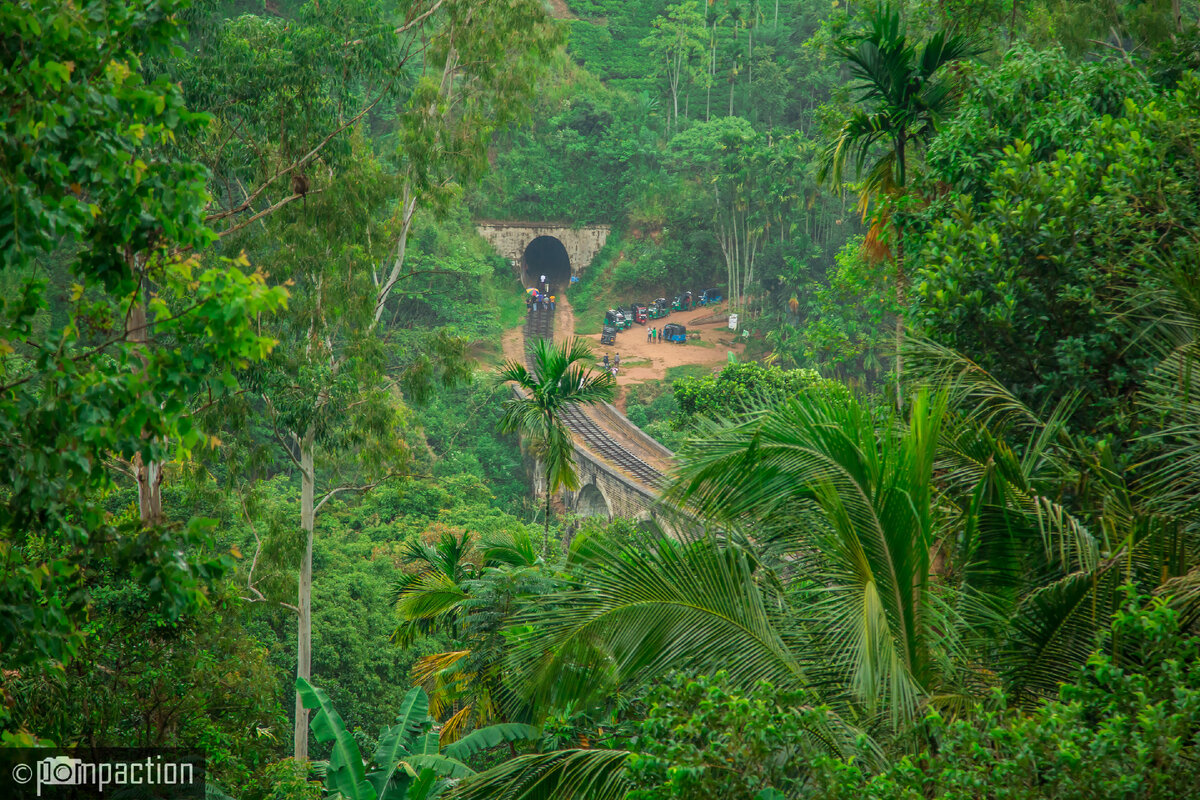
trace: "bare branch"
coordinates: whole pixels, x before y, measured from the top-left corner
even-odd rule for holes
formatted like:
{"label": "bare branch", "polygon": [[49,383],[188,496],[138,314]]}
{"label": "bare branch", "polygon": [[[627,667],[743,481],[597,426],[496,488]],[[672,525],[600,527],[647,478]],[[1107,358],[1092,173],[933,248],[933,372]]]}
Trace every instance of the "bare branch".
{"label": "bare branch", "polygon": [[379,480],[372,483],[357,486],[349,485],[340,486],[330,490],[314,507],[313,512],[315,517],[316,512],[327,502],[337,494],[344,491],[365,492],[375,488],[387,480],[394,477],[399,477],[399,474],[388,474]]}
{"label": "bare branch", "polygon": [[[261,218],[270,214],[282,207],[306,196],[306,194],[294,194],[276,203],[235,226],[222,231],[218,233],[218,238],[223,237],[245,228]],[[319,194],[325,190],[315,190],[305,193],[308,194]]]}

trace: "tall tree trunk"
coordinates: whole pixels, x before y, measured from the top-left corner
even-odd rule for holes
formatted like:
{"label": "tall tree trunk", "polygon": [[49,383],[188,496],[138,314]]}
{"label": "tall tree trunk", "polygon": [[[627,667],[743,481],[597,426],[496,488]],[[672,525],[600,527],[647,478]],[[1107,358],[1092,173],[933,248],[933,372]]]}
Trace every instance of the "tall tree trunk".
{"label": "tall tree trunk", "polygon": [[[162,517],[162,504],[161,489],[163,478],[163,464],[156,462],[145,462],[139,453],[132,459],[138,494],[139,518],[142,523],[148,525],[157,523]],[[148,277],[145,273],[146,255],[141,253],[134,254],[127,251],[126,260],[134,277],[138,279],[138,297],[131,306],[126,322],[126,329],[128,340],[136,345],[147,346],[150,339],[150,325],[147,310],[147,302],[150,294]],[[147,357],[143,354],[139,356],[144,368],[147,363]]]}
{"label": "tall tree trunk", "polygon": [[551,495],[550,472],[547,468],[546,477],[546,485],[545,489],[546,495],[545,510],[543,550],[543,558],[547,560],[549,553],[549,528],[551,504]]}
{"label": "tall tree trunk", "polygon": [[407,237],[410,230],[415,212],[416,200],[416,192],[406,185],[402,197],[402,226],[398,239],[395,258],[390,272],[386,280],[378,289],[374,317],[373,326],[378,324],[384,310],[386,302],[391,290],[399,280],[406,252]]}
{"label": "tall tree trunk", "polygon": [[[901,351],[904,335],[904,320],[905,286],[903,230],[902,225],[894,223],[893,228],[896,234],[895,265],[897,316],[895,339],[896,352],[895,357],[896,399],[898,411],[903,409],[902,374],[902,358]],[[902,131],[897,140],[897,159],[899,191],[903,192],[906,185],[906,137]]]}
{"label": "tall tree trunk", "polygon": [[[311,608],[312,562],[314,530],[314,433],[310,428],[300,442],[300,463],[302,483],[301,515],[306,544],[298,584],[297,676],[311,680]],[[302,763],[308,759],[308,710],[303,707],[300,696],[297,691],[295,703],[294,756],[297,763]]]}
{"label": "tall tree trunk", "polygon": [[747,107],[751,112],[754,108],[753,101],[753,27],[748,29],[748,41],[749,45],[748,62],[748,86]]}
{"label": "tall tree trunk", "polygon": [[710,53],[709,76],[707,83],[707,88],[706,111],[705,118],[706,122],[710,120],[712,86],[715,81],[715,75],[716,59],[715,55],[716,47],[716,21],[714,18],[713,30],[710,37]]}

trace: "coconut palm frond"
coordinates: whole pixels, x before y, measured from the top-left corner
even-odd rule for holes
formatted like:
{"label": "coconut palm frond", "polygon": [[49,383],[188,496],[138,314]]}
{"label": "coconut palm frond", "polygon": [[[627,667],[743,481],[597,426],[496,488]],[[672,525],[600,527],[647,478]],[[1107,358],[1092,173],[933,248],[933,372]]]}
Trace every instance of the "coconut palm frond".
{"label": "coconut palm frond", "polygon": [[765,529],[771,541],[790,541],[795,546],[789,566],[817,587],[808,606],[813,636],[820,644],[820,660],[868,711],[881,707],[896,725],[917,713],[923,694],[939,680],[933,673],[927,592],[931,566],[929,554],[935,540],[934,497],[931,490],[936,448],[946,409],[946,396],[917,393],[908,425],[903,429],[893,420],[885,420],[880,432],[868,407],[855,400],[813,390],[737,423],[714,423],[704,432],[703,445],[683,448],[678,476],[667,496],[708,520]]}
{"label": "coconut palm frond", "polygon": [[412,671],[413,680],[418,684],[424,684],[430,682],[437,675],[457,666],[471,654],[471,650],[462,650],[437,653],[419,658],[413,666]]}
{"label": "coconut palm frond", "polygon": [[603,540],[598,536],[572,553],[575,572],[580,576],[579,587],[552,597],[517,621],[530,625],[516,647],[514,668],[537,701],[561,706],[572,699],[582,701],[611,692],[613,685],[650,678],[675,668],[723,669],[744,686],[765,678],[785,690],[804,686],[803,669],[794,654],[785,646],[778,629],[786,624],[777,601],[756,577],[754,561],[742,550],[708,541],[686,544],[669,540],[623,541]]}
{"label": "coconut palm frond", "polygon": [[1002,649],[1001,663],[1006,683],[1016,696],[1032,699],[1054,696],[1062,683],[1070,681],[1095,648],[1097,634],[1106,624],[1119,599],[1118,573],[1113,570],[1113,561],[1108,561],[1095,570],[1068,575],[1033,592],[1022,602],[1009,623],[1009,636]]}
{"label": "coconut palm frond", "polygon": [[548,753],[519,756],[462,781],[445,795],[446,800],[621,800],[631,787],[624,771],[631,753],[619,750],[565,750]]}

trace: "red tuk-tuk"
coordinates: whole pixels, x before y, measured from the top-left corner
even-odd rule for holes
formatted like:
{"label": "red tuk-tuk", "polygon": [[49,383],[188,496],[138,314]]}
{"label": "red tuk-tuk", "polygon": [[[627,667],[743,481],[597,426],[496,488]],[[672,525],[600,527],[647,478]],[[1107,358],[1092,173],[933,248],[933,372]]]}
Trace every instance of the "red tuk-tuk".
{"label": "red tuk-tuk", "polygon": [[633,304],[632,311],[633,320],[639,324],[646,325],[648,321],[648,310],[645,305],[637,304]]}

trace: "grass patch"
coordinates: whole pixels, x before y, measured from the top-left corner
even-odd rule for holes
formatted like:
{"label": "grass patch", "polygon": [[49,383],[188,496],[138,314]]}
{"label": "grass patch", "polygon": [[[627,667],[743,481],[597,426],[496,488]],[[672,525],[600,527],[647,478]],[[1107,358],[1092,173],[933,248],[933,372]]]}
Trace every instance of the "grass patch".
{"label": "grass patch", "polygon": [[711,366],[692,364],[686,364],[667,368],[665,375],[665,379],[672,382],[680,378],[689,377],[697,378],[704,377],[712,374],[713,369]]}
{"label": "grass patch", "polygon": [[525,301],[525,295],[519,282],[513,280],[511,288],[506,282],[496,294],[500,313],[501,330],[508,330],[514,327],[524,324],[527,308]]}

